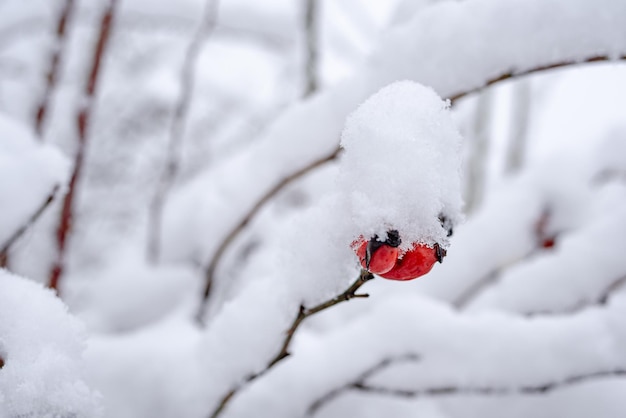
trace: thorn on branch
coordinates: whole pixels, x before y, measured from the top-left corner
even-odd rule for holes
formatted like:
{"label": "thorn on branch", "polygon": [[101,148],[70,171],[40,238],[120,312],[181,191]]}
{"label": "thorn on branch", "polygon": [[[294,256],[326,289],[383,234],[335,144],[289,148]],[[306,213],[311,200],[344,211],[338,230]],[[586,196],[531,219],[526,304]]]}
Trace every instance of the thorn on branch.
{"label": "thorn on branch", "polygon": [[367,282],[373,279],[373,275],[365,270],[361,270],[358,278],[343,292],[339,295],[327,301],[310,308],[301,305],[297,314],[290,327],[285,333],[285,337],[281,346],[277,354],[272,358],[264,369],[247,377],[244,382],[232,388],[222,397],[217,406],[209,416],[212,418],[218,418],[237,392],[258,378],[262,376],[281,361],[290,355],[289,350],[292,340],[297,330],[304,320],[333,306],[357,297],[356,292],[359,288]]}

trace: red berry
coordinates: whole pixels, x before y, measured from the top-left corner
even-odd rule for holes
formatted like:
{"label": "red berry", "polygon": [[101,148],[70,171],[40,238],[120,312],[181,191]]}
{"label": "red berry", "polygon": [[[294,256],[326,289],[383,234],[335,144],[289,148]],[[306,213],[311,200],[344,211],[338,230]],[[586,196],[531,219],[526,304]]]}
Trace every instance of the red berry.
{"label": "red berry", "polygon": [[368,243],[362,236],[351,244],[351,246],[357,255],[363,268],[386,279],[404,281],[414,279],[428,273],[438,260],[436,248],[421,244],[414,244],[410,250],[405,252],[400,252],[397,247],[393,247],[383,243],[370,255],[369,269],[366,260],[366,254]]}
{"label": "red berry", "polygon": [[361,263],[362,267],[375,274],[380,274],[385,273],[392,269],[395,265],[399,255],[399,251],[397,247],[392,247],[382,243],[370,256],[369,269],[367,265],[366,255],[368,242],[363,240],[362,236],[359,240],[355,241],[352,245]]}
{"label": "red berry", "polygon": [[387,279],[403,281],[415,279],[428,273],[437,261],[436,249],[422,244],[415,244],[412,248],[401,256],[392,269],[384,274],[379,275]]}

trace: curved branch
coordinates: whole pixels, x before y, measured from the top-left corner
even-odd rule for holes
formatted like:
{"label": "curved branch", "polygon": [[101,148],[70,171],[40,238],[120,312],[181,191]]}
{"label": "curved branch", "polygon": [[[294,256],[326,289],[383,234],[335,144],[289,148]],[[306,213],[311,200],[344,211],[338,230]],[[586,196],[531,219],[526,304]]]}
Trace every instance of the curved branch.
{"label": "curved branch", "polygon": [[503,81],[514,79],[546,71],[589,63],[622,61],[626,59],[626,55],[621,55],[617,57],[610,57],[606,55],[601,55],[597,56],[593,56],[574,61],[564,61],[552,63],[526,70],[517,72],[513,71],[508,72],[488,80],[483,86],[454,94],[447,98],[454,104],[456,101],[469,95],[480,91],[488,87]]}
{"label": "curved branch", "polygon": [[614,280],[606,286],[600,294],[593,300],[587,300],[581,301],[568,308],[551,311],[544,310],[540,311],[528,311],[522,313],[528,317],[552,315],[569,315],[577,313],[585,309],[595,306],[604,306],[608,304],[612,296],[626,285],[626,276],[622,276]]}
{"label": "curved branch", "polygon": [[371,377],[393,364],[401,362],[415,362],[419,360],[420,356],[413,354],[405,354],[407,355],[400,356],[388,357],[380,361],[364,371],[355,380],[328,392],[314,401],[307,410],[307,416],[313,416],[320,408],[339,397],[345,392],[352,389],[357,385],[365,385],[365,382]]}
{"label": "curved branch", "polygon": [[247,377],[244,382],[232,388],[221,398],[216,407],[209,416],[213,418],[220,416],[234,396],[243,388],[266,373],[278,363],[290,355],[289,350],[291,342],[297,330],[304,320],[335,305],[348,301],[355,298],[366,298],[370,295],[364,294],[356,294],[357,290],[367,282],[375,278],[372,274],[362,269],[359,277],[343,292],[335,297],[311,308],[300,307],[296,317],[287,331],[281,347],[276,355],[272,358],[264,369]]}
{"label": "curved branch", "polygon": [[593,372],[584,374],[573,375],[561,380],[538,384],[515,387],[500,387],[478,386],[474,387],[470,386],[463,387],[459,386],[445,386],[414,390],[397,389],[365,384],[358,384],[354,385],[349,389],[382,395],[410,398],[463,395],[494,396],[510,395],[519,394],[523,395],[544,394],[552,391],[603,378],[620,377],[626,377],[626,369],[619,369]]}
{"label": "curved branch", "polygon": [[319,167],[324,165],[329,162],[334,161],[338,156],[340,152],[339,147],[330,154],[308,165],[284,178],[271,189],[266,192],[231,231],[226,235],[213,255],[205,271],[205,286],[202,301],[197,316],[199,322],[202,322],[202,318],[209,300],[215,278],[215,274],[221,260],[226,251],[235,240],[259,211],[285,187],[300,178]]}
{"label": "curved branch", "polygon": [[59,185],[55,185],[53,189],[37,209],[28,219],[25,223],[16,230],[0,248],[0,267],[6,267],[10,249],[19,238],[23,236],[30,227],[35,224],[48,207],[53,201],[59,189]]}
{"label": "curved branch", "polygon": [[180,74],[181,91],[176,104],[170,127],[169,138],[166,156],[167,160],[155,194],[150,204],[149,219],[148,255],[152,262],[157,262],[160,257],[163,207],[180,169],[180,150],[184,138],[185,124],[190,108],[196,83],[195,68],[204,43],[216,25],[219,0],[206,0],[204,14],[195,34],[191,40],[186,51]]}

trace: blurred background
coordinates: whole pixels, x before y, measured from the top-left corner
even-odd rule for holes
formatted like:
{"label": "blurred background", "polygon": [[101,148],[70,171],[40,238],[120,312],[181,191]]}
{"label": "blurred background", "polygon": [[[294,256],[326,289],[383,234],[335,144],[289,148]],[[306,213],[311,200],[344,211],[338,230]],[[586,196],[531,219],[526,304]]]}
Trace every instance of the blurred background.
{"label": "blurred background", "polygon": [[[30,133],[35,140],[58,148],[68,158],[70,176],[75,177],[69,204],[64,189],[4,255],[2,264],[12,271],[53,287],[92,333],[115,334],[137,330],[182,309],[187,319],[196,313],[212,255],[179,239],[164,245],[164,212],[179,193],[210,170],[250,149],[276,118],[296,103],[341,84],[365,66],[389,31],[409,22],[412,17],[441,0],[265,0],[27,0],[0,0],[0,113]],[[530,316],[549,311],[569,311],[604,301],[626,281],[626,266],[619,259],[624,252],[626,164],[626,67],[619,63],[595,63],[552,70],[502,82],[454,102],[453,113],[464,138],[464,190],[468,223],[456,251],[475,248],[477,237],[497,237],[488,245],[511,250],[495,256],[486,249],[472,261],[487,265],[468,279],[466,288],[451,290],[451,284],[463,282],[469,265],[451,258],[450,268],[433,272],[437,280],[415,284],[416,290],[468,309],[500,309]],[[284,216],[314,204],[331,186],[332,161],[291,180],[266,200],[219,257],[222,281],[212,290],[227,301],[248,261]],[[558,276],[555,295],[571,273],[557,267],[591,253],[585,248],[566,256],[554,252],[571,237],[603,249],[611,269],[599,285],[592,270],[576,284],[580,291],[567,300],[538,298],[547,280],[521,290],[515,275]],[[576,235],[605,215],[616,222],[605,228],[613,234],[604,242],[604,232]],[[223,235],[186,237],[193,242],[206,241],[213,251]],[[338,318],[322,317],[311,327],[323,329]],[[534,266],[540,256],[555,257],[545,269]],[[71,225],[63,226],[64,205],[71,207]],[[218,223],[222,213],[200,214]],[[511,232],[498,242],[497,230]],[[227,181],[219,193],[230,196]],[[540,194],[524,197],[529,188]],[[514,190],[524,191],[509,199]],[[534,207],[527,215],[525,205]]]}

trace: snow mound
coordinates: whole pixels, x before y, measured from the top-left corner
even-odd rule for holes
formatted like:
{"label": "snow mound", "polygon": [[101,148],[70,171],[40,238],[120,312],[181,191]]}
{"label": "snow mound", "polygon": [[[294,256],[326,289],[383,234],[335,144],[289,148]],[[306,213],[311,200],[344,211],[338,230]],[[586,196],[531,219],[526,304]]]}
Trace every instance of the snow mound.
{"label": "snow mound", "polygon": [[431,89],[409,81],[402,81],[391,84],[369,98],[348,118],[342,135],[341,144],[345,151],[339,176],[339,187],[348,200],[356,235],[372,236],[377,234],[383,238],[391,228],[399,231],[405,248],[409,248],[413,242],[447,245],[447,234],[439,220],[439,215],[443,214],[454,223],[460,221],[462,204],[460,189],[461,137],[456,128],[446,103]]}
{"label": "snow mound", "polygon": [[82,327],[68,312],[60,300],[49,290],[45,290],[38,284],[9,273],[0,268],[0,355],[5,363],[0,372],[0,417],[91,417],[99,416],[99,396],[90,390],[82,379],[82,354],[84,349]]}

